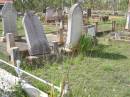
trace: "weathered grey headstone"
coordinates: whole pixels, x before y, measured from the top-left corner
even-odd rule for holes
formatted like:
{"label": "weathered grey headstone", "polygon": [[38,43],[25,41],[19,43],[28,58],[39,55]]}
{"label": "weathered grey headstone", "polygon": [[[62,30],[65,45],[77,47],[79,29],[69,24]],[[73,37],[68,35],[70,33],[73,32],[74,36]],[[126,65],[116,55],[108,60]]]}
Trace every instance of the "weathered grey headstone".
{"label": "weathered grey headstone", "polygon": [[76,4],[71,7],[68,19],[68,30],[67,35],[66,48],[72,48],[76,47],[79,43],[80,38],[82,33],[83,20],[83,16],[82,9],[80,5],[81,4]]}
{"label": "weathered grey headstone", "polygon": [[50,53],[50,50],[48,42],[45,34],[44,33],[43,26],[38,18],[39,17],[33,14],[33,13],[29,11],[28,13],[27,11],[23,19],[23,23],[25,32],[26,40],[27,40],[28,50],[30,55],[41,55],[45,54]]}
{"label": "weathered grey headstone", "polygon": [[62,20],[63,16],[63,12],[62,8],[57,8],[56,13],[56,18],[58,21]]}
{"label": "weathered grey headstone", "polygon": [[16,25],[17,13],[13,6],[14,5],[10,2],[6,2],[8,3],[5,3],[4,7],[2,9],[2,13],[1,11],[2,15],[3,29],[3,36],[7,35],[5,34],[8,33],[13,33],[15,37],[16,35],[17,37],[16,32],[17,32]]}
{"label": "weathered grey headstone", "polygon": [[54,20],[55,9],[50,7],[47,7],[46,10],[46,18],[45,16],[46,21],[50,21]]}

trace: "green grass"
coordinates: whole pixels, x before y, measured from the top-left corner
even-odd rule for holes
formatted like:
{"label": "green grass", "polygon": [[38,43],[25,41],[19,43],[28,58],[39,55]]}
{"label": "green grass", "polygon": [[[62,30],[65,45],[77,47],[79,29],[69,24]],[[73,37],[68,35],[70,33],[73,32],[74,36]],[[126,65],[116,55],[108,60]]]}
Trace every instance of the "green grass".
{"label": "green grass", "polygon": [[[43,79],[45,79],[59,86],[63,78],[66,74],[69,74],[69,82],[73,97],[130,97],[130,61],[129,63],[130,57],[130,52],[129,47],[130,49],[130,43],[112,42],[106,41],[106,37],[102,38],[99,38],[99,45],[94,49],[89,51],[84,54],[80,54],[75,56],[63,56],[63,62],[55,62],[51,63],[49,62],[45,62],[44,65],[39,68],[34,67],[32,68],[27,64],[23,63],[22,66],[25,70]],[[33,80],[30,79],[32,78],[27,78],[33,85],[45,91],[50,91],[50,87],[48,87],[37,81]],[[0,58],[7,58],[2,54],[0,54]],[[19,28],[23,29],[20,27],[19,27]],[[22,29],[21,32],[22,34]]]}
{"label": "green grass", "polygon": [[[58,63],[56,62],[52,64],[46,64],[40,68],[29,70],[29,72],[41,78],[46,79],[53,83],[57,85],[59,85],[61,81],[63,78],[63,76],[69,72],[69,81],[70,87],[72,91],[73,96],[71,97],[130,97],[130,92],[129,94],[130,88],[130,64],[129,62],[130,58],[129,47],[130,49],[130,44],[126,43],[109,43],[109,46],[101,42],[104,41],[104,37],[103,39],[99,39],[100,41],[98,46],[95,50],[89,51],[84,55],[80,54],[74,57],[66,56],[64,59],[63,63]],[[43,85],[35,81],[33,84],[34,84],[41,89],[46,90],[46,87],[41,86]]]}
{"label": "green grass", "polygon": [[[25,36],[24,27],[23,29],[22,21],[22,17],[18,17],[17,20],[17,31],[18,35],[23,36]],[[51,33],[52,31],[52,33],[57,31],[57,27],[56,29],[55,25],[44,25],[44,29],[45,33]],[[2,20],[0,20],[0,36],[2,36],[3,29],[2,26]]]}

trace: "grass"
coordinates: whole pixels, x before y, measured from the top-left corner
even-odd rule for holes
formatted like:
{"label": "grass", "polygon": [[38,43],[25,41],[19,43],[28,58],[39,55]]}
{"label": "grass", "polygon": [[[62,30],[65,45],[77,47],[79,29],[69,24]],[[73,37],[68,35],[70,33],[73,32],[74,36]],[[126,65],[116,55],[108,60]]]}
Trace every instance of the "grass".
{"label": "grass", "polygon": [[[18,35],[23,36],[25,36],[25,32],[22,24],[22,17],[18,17],[17,20],[17,31]],[[44,25],[44,29],[45,33],[52,33],[57,31],[57,27],[56,29],[55,25]],[[0,20],[0,36],[2,36],[3,29],[2,26],[2,20]]]}
{"label": "grass", "polygon": [[[86,55],[80,54],[74,57],[70,56],[64,57],[64,59],[63,63],[56,63],[56,62],[52,64],[46,64],[40,68],[29,70],[29,72],[39,77],[44,79],[48,79],[51,82],[57,85],[59,85],[61,81],[63,78],[63,76],[69,72],[69,82],[73,97],[129,97],[130,95],[129,91],[130,89],[130,69],[129,71],[130,65],[129,61],[130,59],[130,54],[129,52],[130,44],[126,43],[109,43],[109,46],[101,42],[104,41],[104,37],[103,39],[99,39],[100,41],[99,45],[96,50],[92,51],[88,51]],[[34,84],[38,87],[39,87],[45,91],[47,89],[44,87],[42,87],[42,84],[34,82],[33,84]]]}
{"label": "grass", "polygon": [[[129,47],[130,49],[130,43],[112,42],[106,41],[106,37],[105,37],[97,39],[99,40],[99,45],[94,49],[89,51],[84,54],[80,54],[75,56],[63,56],[64,58],[63,62],[57,62],[49,63],[51,62],[46,63],[42,66],[39,68],[32,68],[27,64],[23,63],[22,66],[25,70],[43,79],[45,79],[59,86],[64,76],[67,74],[69,75],[69,82],[70,88],[72,92],[72,96],[70,97],[130,97],[130,68],[130,61],[129,63],[130,57],[130,52]],[[34,85],[42,90],[49,92],[51,88],[46,86],[41,83],[34,80],[29,80],[32,79],[28,77],[27,79]],[[3,58],[4,55],[0,55],[0,58]]]}

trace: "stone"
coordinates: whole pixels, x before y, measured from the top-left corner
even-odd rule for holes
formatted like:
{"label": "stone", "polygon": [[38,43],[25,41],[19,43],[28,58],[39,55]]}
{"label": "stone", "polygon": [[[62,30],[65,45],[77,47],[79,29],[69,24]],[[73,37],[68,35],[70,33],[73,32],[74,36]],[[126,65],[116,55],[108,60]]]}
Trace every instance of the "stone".
{"label": "stone", "polygon": [[62,8],[57,8],[56,13],[56,19],[57,21],[61,21],[63,18],[63,12]]}
{"label": "stone", "polygon": [[96,29],[95,25],[88,25],[87,28],[87,35],[91,36],[92,37],[96,36]]}
{"label": "stone", "polygon": [[6,42],[7,48],[7,52],[10,53],[10,49],[11,47],[15,47],[15,42],[13,33],[7,33],[6,36]]}
{"label": "stone", "polygon": [[46,10],[46,14],[45,18],[47,22],[49,21],[53,21],[54,19],[55,9],[50,7],[47,7]]}
{"label": "stone", "polygon": [[79,43],[82,32],[83,20],[83,16],[82,9],[80,5],[81,4],[76,3],[78,4],[75,4],[71,7],[70,12],[68,18],[68,28],[67,37],[66,44],[66,48],[68,48],[72,49],[76,47]]}
{"label": "stone", "polygon": [[43,26],[38,18],[39,17],[35,15],[30,11],[26,12],[26,13],[23,19],[23,23],[25,32],[26,39],[28,47],[28,49],[30,56],[49,54],[50,52],[49,44],[47,40],[46,35],[44,33]]}
{"label": "stone", "polygon": [[3,24],[2,22],[3,26],[3,36],[4,36],[8,33],[13,33],[15,37],[16,35],[17,37],[16,31],[17,33],[17,29],[15,28],[17,28],[16,23],[17,17],[17,13],[13,6],[14,5],[10,2],[6,2],[8,3],[5,3],[4,7],[2,9],[2,13],[1,11],[2,15],[2,20]]}

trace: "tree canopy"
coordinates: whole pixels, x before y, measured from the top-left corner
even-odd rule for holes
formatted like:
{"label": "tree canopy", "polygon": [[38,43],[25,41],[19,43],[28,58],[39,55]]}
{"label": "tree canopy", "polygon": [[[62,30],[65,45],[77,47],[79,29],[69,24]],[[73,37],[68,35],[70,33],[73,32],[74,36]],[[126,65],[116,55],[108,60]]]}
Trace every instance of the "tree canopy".
{"label": "tree canopy", "polygon": [[[50,6],[57,7],[69,6],[69,7],[77,1],[78,0],[14,0],[14,4],[17,10],[20,11],[25,11],[27,9],[38,11],[43,11],[47,8],[46,7]],[[128,0],[85,0],[84,4],[82,5],[86,8],[98,9],[101,10],[101,9],[108,10],[114,10],[112,9],[119,10],[127,10],[128,6]]]}

